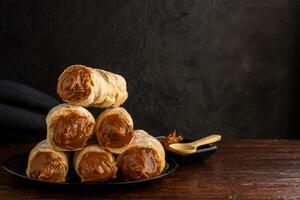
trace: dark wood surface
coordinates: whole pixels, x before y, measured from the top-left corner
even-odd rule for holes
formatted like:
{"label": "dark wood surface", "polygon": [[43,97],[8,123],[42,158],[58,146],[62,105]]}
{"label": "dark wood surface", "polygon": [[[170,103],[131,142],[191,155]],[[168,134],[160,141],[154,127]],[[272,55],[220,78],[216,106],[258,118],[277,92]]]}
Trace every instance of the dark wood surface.
{"label": "dark wood surface", "polygon": [[[300,140],[236,140],[222,142],[217,152],[205,162],[186,166],[181,166],[176,172],[165,178],[159,181],[143,185],[137,185],[128,187],[106,188],[87,188],[56,187],[41,185],[35,185],[25,182],[6,173],[1,166],[0,175],[0,200],[13,199],[117,199],[213,199],[300,199]],[[14,143],[9,144],[1,144],[0,149],[0,157],[1,161],[16,153],[25,151],[30,149],[35,144],[25,143]]]}

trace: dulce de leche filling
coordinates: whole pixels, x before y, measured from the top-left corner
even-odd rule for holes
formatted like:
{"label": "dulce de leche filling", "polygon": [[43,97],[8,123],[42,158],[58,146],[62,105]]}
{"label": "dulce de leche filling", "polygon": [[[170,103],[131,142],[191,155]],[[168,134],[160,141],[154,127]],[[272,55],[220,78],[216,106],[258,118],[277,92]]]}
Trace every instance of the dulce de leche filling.
{"label": "dulce de leche filling", "polygon": [[131,141],[133,137],[133,128],[124,120],[121,119],[119,115],[115,114],[113,115],[107,115],[109,116],[103,118],[100,125],[99,126],[96,131],[97,138],[99,142],[103,147],[116,148],[121,148],[129,144]]}
{"label": "dulce de leche filling", "polygon": [[60,182],[64,181],[65,177],[66,166],[63,164],[61,158],[53,155],[53,153],[49,152],[38,152],[33,158],[29,164],[30,166],[29,176],[36,179],[45,180],[55,182]]}
{"label": "dulce de leche filling", "polygon": [[150,148],[138,147],[131,147],[118,157],[117,164],[117,165],[121,172],[123,176],[126,180],[140,180],[154,177],[159,175],[160,173],[160,162],[158,154],[156,151]]}
{"label": "dulce de leche filling", "polygon": [[63,75],[59,78],[57,86],[57,92],[60,97],[64,100],[68,102],[76,102],[84,100],[88,98],[91,92],[91,88],[90,85],[93,85],[93,81],[91,80],[91,76],[90,71],[85,67],[80,65],[76,65],[68,68],[64,71]]}
{"label": "dulce de leche filling", "polygon": [[79,163],[78,171],[82,182],[93,181],[105,181],[109,179],[114,177],[117,169],[115,163],[109,159],[109,157],[106,153],[96,152],[89,152],[85,154],[84,154]]}
{"label": "dulce de leche filling", "polygon": [[170,133],[165,137],[165,139],[161,141],[162,144],[164,148],[169,149],[169,146],[172,144],[176,143],[180,143],[183,139],[184,138],[180,135],[176,135],[176,131],[174,131]]}
{"label": "dulce de leche filling", "polygon": [[71,112],[64,115],[62,115],[58,117],[51,123],[50,128],[52,128],[53,132],[53,142],[54,142],[56,146],[69,149],[71,150],[84,147],[86,143],[89,138],[91,132],[93,131],[94,123],[90,122],[87,117],[83,116],[80,115],[76,113]]}

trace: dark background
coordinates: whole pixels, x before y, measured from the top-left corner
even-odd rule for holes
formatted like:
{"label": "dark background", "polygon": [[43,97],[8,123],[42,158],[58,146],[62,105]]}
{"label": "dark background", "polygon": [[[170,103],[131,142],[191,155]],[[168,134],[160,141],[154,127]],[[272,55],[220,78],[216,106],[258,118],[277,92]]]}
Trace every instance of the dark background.
{"label": "dark background", "polygon": [[[218,131],[228,138],[299,138],[299,96],[297,95],[299,86],[299,60],[296,53],[299,49],[299,1],[295,0],[163,0],[136,1],[114,0],[51,1],[45,0],[30,1],[1,0],[0,5],[0,59],[1,73],[0,78],[28,85],[57,99],[56,88],[57,78],[64,68],[72,64],[83,64],[108,70],[122,75],[127,79],[129,97],[124,107],[132,114],[136,128],[142,128],[154,135],[164,134],[175,129],[184,136],[196,138]],[[10,130],[18,136],[45,135],[44,115],[56,102],[52,97],[42,96],[46,98],[37,102],[47,104],[41,109],[18,100],[28,97],[36,100],[35,95],[26,94],[26,86],[19,85],[6,89],[5,83],[1,91],[4,97],[0,98],[0,112],[2,123],[1,135]],[[15,101],[7,100],[3,91],[15,91],[14,87],[24,87],[22,96]],[[19,110],[28,114],[25,118]],[[12,119],[6,123],[7,115]],[[15,118],[21,122],[15,124]]]}

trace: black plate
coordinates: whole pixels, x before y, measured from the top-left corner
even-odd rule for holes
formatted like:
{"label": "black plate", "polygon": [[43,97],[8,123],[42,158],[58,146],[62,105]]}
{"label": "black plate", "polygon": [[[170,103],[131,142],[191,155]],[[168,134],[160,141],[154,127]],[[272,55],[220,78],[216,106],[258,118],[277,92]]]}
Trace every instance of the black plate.
{"label": "black plate", "polygon": [[22,153],[14,155],[7,159],[3,164],[3,168],[9,173],[16,176],[29,181],[34,182],[51,184],[62,185],[106,185],[104,186],[113,185],[124,185],[142,183],[149,182],[166,176],[172,173],[177,169],[178,165],[178,163],[172,158],[166,157],[166,165],[161,175],[153,178],[143,180],[135,181],[125,181],[117,178],[110,181],[102,182],[91,182],[81,183],[79,178],[76,174],[73,168],[71,167],[68,173],[66,182],[62,183],[55,183],[31,178],[26,176],[26,172],[25,171],[27,166],[27,162],[29,154],[29,152],[25,152],[27,153]]}
{"label": "black plate", "polygon": [[[207,145],[206,145],[198,147],[196,152],[192,154],[188,155],[180,155],[165,149],[166,151],[167,156],[175,159],[181,165],[183,165],[195,163],[199,163],[207,159],[218,149],[217,145],[213,144],[209,144]],[[181,142],[185,143],[192,142],[192,140],[188,139],[183,139],[183,141]],[[159,141],[161,141],[166,137],[164,136],[160,136],[156,137]]]}

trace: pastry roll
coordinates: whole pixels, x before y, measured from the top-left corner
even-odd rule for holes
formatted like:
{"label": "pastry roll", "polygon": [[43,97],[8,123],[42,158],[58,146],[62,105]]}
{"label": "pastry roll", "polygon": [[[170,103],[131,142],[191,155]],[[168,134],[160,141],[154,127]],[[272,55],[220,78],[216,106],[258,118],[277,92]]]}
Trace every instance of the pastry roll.
{"label": "pastry roll", "polygon": [[95,124],[95,120],[91,113],[83,107],[70,105],[71,104],[60,104],[50,110],[46,118],[47,128],[47,141],[54,149],[62,151],[70,151],[79,150],[83,148],[86,144],[87,140],[91,138],[93,133]]}
{"label": "pastry roll", "polygon": [[44,140],[35,146],[31,151],[29,157],[26,171],[26,175],[32,178],[46,181],[55,182],[65,182],[68,170],[68,157],[64,152],[60,152],[52,149],[49,145],[46,140]]}
{"label": "pastry roll", "polygon": [[117,160],[117,164],[118,168],[123,176],[125,180],[140,180],[154,177],[160,175],[163,170],[165,166],[165,152],[163,147],[157,139],[150,135],[146,132],[142,130],[136,130],[134,134],[134,138],[130,148],[118,156]]}
{"label": "pastry roll", "polygon": [[119,154],[125,151],[129,146],[133,139],[133,121],[129,113],[122,107],[112,108],[107,109],[100,114],[96,121],[96,126],[95,130],[97,139],[100,146],[106,149],[115,154]]}
{"label": "pastry roll", "polygon": [[92,145],[87,146],[83,149],[75,153],[73,163],[76,172],[81,179],[82,182],[99,181],[105,181],[116,177],[117,168],[114,156],[109,152],[100,147],[96,144],[92,144]]}
{"label": "pastry roll", "polygon": [[57,92],[63,101],[67,102],[74,105],[98,107],[100,108],[117,107],[124,103],[128,96],[126,83],[125,79],[121,76],[104,70],[99,69],[95,69],[81,65],[73,65],[64,70],[64,71],[60,76],[58,80],[57,88]]}

